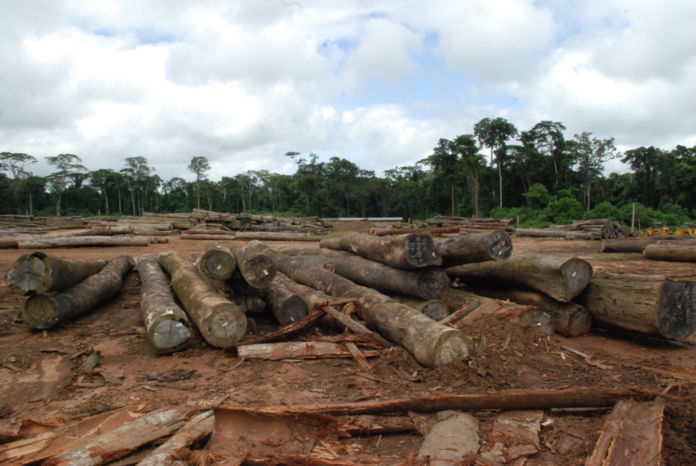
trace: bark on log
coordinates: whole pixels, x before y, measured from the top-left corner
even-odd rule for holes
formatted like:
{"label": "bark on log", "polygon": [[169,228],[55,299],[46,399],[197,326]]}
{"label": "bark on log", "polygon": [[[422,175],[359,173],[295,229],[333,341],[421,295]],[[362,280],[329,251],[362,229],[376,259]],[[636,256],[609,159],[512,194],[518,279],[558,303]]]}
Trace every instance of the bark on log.
{"label": "bark on log", "polygon": [[571,231],[562,231],[543,229],[516,229],[515,234],[520,237],[524,236],[531,237],[552,237],[567,238],[581,240],[593,240],[600,235],[594,235],[590,233]]}
{"label": "bark on log", "polygon": [[[237,353],[239,358],[272,360],[293,359],[310,359],[333,358],[352,358],[351,353],[344,347],[338,344],[326,342],[287,342],[285,343],[278,343],[237,346]],[[375,357],[379,355],[377,351],[364,351],[363,354],[367,357]]]}
{"label": "bark on log", "polygon": [[659,398],[651,402],[639,403],[628,400],[622,400],[618,402],[604,426],[595,447],[593,454],[586,461],[585,466],[618,466],[623,465],[658,466],[662,464],[661,454],[663,445],[662,428],[664,417],[664,401]]}
{"label": "bark on log", "polygon": [[696,244],[696,238],[687,238],[680,236],[663,236],[665,237],[642,238],[632,238],[604,239],[599,241],[597,246],[600,253],[643,253],[646,247],[653,244],[666,245],[692,245]]}
{"label": "bark on log", "polygon": [[18,248],[18,239],[8,238],[0,238],[0,249],[14,249]]}
{"label": "bark on log", "polygon": [[675,281],[663,276],[620,274],[603,274],[593,277],[587,288],[576,298],[576,302],[587,308],[593,318],[593,325],[601,328],[665,339],[684,340],[696,331],[696,283],[685,281]]}
{"label": "bark on log", "polygon": [[235,240],[252,241],[252,240],[267,241],[292,241],[315,242],[320,242],[322,238],[316,237],[295,235],[291,234],[271,233],[254,232],[240,232],[235,235]]}
{"label": "bark on log", "polygon": [[491,299],[455,288],[449,287],[443,294],[440,299],[448,306],[450,314],[463,310],[469,311],[467,312],[460,313],[461,318],[465,317],[466,315],[487,302],[491,302]]}
{"label": "bark on log", "polygon": [[643,257],[650,260],[678,262],[696,262],[696,244],[688,245],[681,245],[651,244],[644,249]]}
{"label": "bark on log", "polygon": [[385,237],[377,237],[370,235],[358,233],[350,233],[342,237],[324,239],[320,243],[320,247],[324,248],[350,251],[362,257],[401,269],[407,270],[420,268],[432,265],[442,265],[442,259],[437,255],[432,237],[430,235],[410,234]]}
{"label": "bark on log", "polygon": [[237,245],[233,245],[229,247],[236,260],[238,269],[245,280],[251,286],[258,289],[265,289],[271,284],[277,272],[277,270],[270,258],[264,254],[247,247]]}
{"label": "bark on log", "polygon": [[419,363],[427,367],[438,367],[445,364],[463,359],[473,353],[473,342],[461,332],[438,323],[409,307],[395,302],[386,296],[372,289],[360,286],[323,268],[308,266],[297,259],[276,253],[262,243],[256,243],[253,247],[260,251],[264,251],[271,256],[278,269],[295,281],[321,290],[334,296],[350,297],[362,300],[361,317],[387,339],[399,344],[412,354]]}
{"label": "bark on log", "polygon": [[6,276],[6,286],[16,294],[25,295],[32,293],[40,294],[50,291],[61,291],[77,284],[92,275],[101,271],[107,263],[105,260],[84,261],[74,260],[66,260],[40,252],[35,252],[19,256]]}
{"label": "bark on log", "polygon": [[208,235],[200,234],[190,235],[183,233],[179,236],[183,240],[208,241],[231,241],[237,238],[226,235]]}
{"label": "bark on log", "polygon": [[559,301],[569,302],[585,288],[591,279],[593,270],[591,265],[587,261],[576,258],[568,258],[548,256],[515,256],[505,261],[489,262],[452,267],[445,270],[451,278],[458,278],[466,283],[497,282],[503,284],[530,288],[544,293]]}
{"label": "bark on log", "polygon": [[188,316],[175,302],[167,281],[155,257],[151,254],[146,254],[136,259],[137,268],[141,281],[141,311],[149,342],[155,351],[163,354],[177,351],[188,345],[192,337]]}
{"label": "bark on log", "polygon": [[199,266],[202,272],[210,279],[220,281],[225,281],[231,278],[237,267],[237,262],[231,250],[220,243],[211,243],[206,248],[204,253],[199,262]]}
{"label": "bark on log", "polygon": [[214,429],[215,421],[212,410],[208,410],[196,416],[188,422],[180,429],[166,442],[159,447],[146,458],[138,463],[137,466],[166,466],[173,465],[179,458],[180,453],[186,448],[199,441],[211,435]]}
{"label": "bark on log", "polygon": [[53,238],[18,241],[18,249],[41,249],[58,248],[81,247],[107,247],[130,246],[147,246],[150,242],[148,237],[143,236],[121,237],[91,236],[85,236],[81,237]]}
{"label": "bark on log", "polygon": [[192,263],[186,260],[174,251],[159,253],[158,262],[172,276],[172,287],[189,315],[196,325],[207,342],[216,347],[223,347],[230,346],[239,341],[246,331],[247,319],[240,308],[220,295],[200,277]]}
{"label": "bark on log", "polygon": [[452,233],[459,233],[459,227],[449,227],[445,228],[439,227],[433,228],[407,228],[385,229],[371,229],[371,233],[376,236],[387,236],[416,233],[417,234],[427,234],[434,235]]}
{"label": "bark on log", "polygon": [[271,286],[266,297],[266,302],[271,311],[280,324],[284,326],[298,321],[307,316],[308,310],[302,298],[278,284],[274,282]]}
{"label": "bark on log", "polygon": [[502,231],[491,231],[488,232],[469,234],[443,240],[435,243],[435,248],[437,252],[443,259],[443,267],[447,267],[471,263],[475,263],[507,259],[512,255],[513,249],[512,243],[508,234]]}
{"label": "bark on log", "polygon": [[592,319],[587,309],[575,302],[565,303],[557,301],[542,293],[530,290],[514,288],[497,288],[479,287],[473,288],[467,288],[478,295],[500,300],[509,300],[515,303],[535,306],[553,318],[555,332],[567,337],[574,337],[589,333],[592,326]]}
{"label": "bark on log", "polygon": [[113,259],[98,273],[91,276],[74,286],[60,293],[50,296],[45,294],[32,296],[26,301],[23,315],[24,319],[33,329],[47,329],[64,322],[75,319],[110,299],[120,291],[123,277],[134,268],[133,258],[124,254]]}
{"label": "bark on log", "polygon": [[437,299],[426,300],[403,295],[389,294],[391,298],[398,302],[406,305],[415,309],[434,320],[440,320],[448,316],[450,313],[448,306],[444,301]]}
{"label": "bark on log", "polygon": [[296,248],[284,246],[279,248],[277,252],[293,257],[300,256],[325,257],[332,258],[341,258],[360,257],[348,251],[330,249],[318,248],[315,249],[311,248]]}

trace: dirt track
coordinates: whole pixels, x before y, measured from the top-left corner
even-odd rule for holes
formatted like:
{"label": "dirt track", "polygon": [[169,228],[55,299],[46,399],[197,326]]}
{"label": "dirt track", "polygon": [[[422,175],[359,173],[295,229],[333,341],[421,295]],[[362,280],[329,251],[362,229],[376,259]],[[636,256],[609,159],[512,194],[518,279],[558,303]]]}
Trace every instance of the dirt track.
{"label": "dirt track", "polygon": [[[297,362],[240,362],[232,355],[208,346],[199,336],[187,350],[168,356],[156,356],[144,338],[139,306],[140,286],[136,271],[128,275],[122,293],[97,311],[49,332],[32,332],[20,319],[24,298],[9,294],[3,282],[0,292],[0,404],[11,404],[13,412],[0,421],[0,433],[16,429],[21,418],[47,419],[57,414],[72,418],[80,418],[136,402],[160,406],[183,403],[204,407],[216,403],[254,407],[365,400],[422,394],[463,394],[494,390],[534,388],[559,389],[570,386],[614,388],[638,386],[657,392],[674,385],[678,386],[669,393],[686,397],[686,401],[668,403],[664,450],[669,464],[696,464],[696,408],[688,387],[696,380],[696,338],[683,343],[668,343],[599,333],[571,339],[534,333],[516,326],[483,320],[474,328],[465,330],[483,350],[476,359],[433,370],[423,369],[403,350],[383,351],[370,373],[361,372],[353,360],[324,360]],[[671,278],[696,278],[695,264],[646,261],[639,254],[598,254],[594,242],[523,238],[514,240],[515,254],[544,254],[580,257],[590,262],[596,271],[667,275]],[[542,452],[529,460],[527,464],[580,464],[593,447],[606,415],[605,411],[584,415],[547,415],[553,422],[542,431]],[[176,236],[169,243],[140,248],[107,248],[55,249],[46,252],[70,259],[110,259],[121,254],[139,255],[174,249],[186,257],[203,251],[207,241],[182,241]],[[351,449],[382,457],[403,458],[421,445],[420,434],[346,439]],[[120,386],[107,383],[99,374],[78,372],[88,350],[96,350],[100,356],[99,367],[122,377]],[[25,251],[0,250],[0,273],[4,275],[16,258]],[[264,316],[249,320],[252,333],[263,333],[272,328],[272,321]],[[588,354],[600,364],[592,366],[563,346]],[[483,434],[490,430],[491,414],[479,413]],[[318,243],[282,243],[268,243],[272,246],[318,247]],[[319,329],[303,338],[311,341],[321,338]],[[501,344],[508,337],[510,345]]]}

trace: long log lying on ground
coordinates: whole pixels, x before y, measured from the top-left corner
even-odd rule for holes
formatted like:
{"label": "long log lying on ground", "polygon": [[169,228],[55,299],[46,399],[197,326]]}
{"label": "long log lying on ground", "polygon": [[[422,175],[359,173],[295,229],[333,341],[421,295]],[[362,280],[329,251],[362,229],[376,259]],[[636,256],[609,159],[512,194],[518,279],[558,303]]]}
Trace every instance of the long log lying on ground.
{"label": "long log lying on ground", "polygon": [[139,462],[136,466],[156,466],[175,465],[184,449],[199,441],[204,439],[210,435],[214,431],[215,420],[212,409],[201,413],[189,421],[168,440],[143,460]]}
{"label": "long log lying on ground", "polygon": [[459,311],[468,310],[465,312],[460,312],[461,318],[465,317],[467,313],[471,312],[482,305],[493,300],[488,298],[455,288],[449,287],[442,295],[440,299],[447,304],[451,315],[452,314]]}
{"label": "long log lying on ground", "polygon": [[568,258],[548,256],[514,256],[510,259],[503,261],[478,263],[458,266],[446,269],[447,274],[452,278],[457,278],[466,283],[488,283],[492,282],[529,288],[542,292],[559,301],[568,302],[580,293],[588,284],[592,276],[593,271],[592,267],[587,261],[576,258]]}
{"label": "long log lying on ground", "polygon": [[[265,344],[245,345],[237,347],[238,358],[272,360],[295,359],[349,358],[353,356],[343,345],[327,342],[301,341],[303,342],[296,342],[274,343]],[[366,357],[377,357],[378,353],[374,351],[362,351]]]}
{"label": "long log lying on ground", "polygon": [[507,259],[512,255],[513,249],[512,242],[508,234],[503,231],[491,231],[464,235],[439,241],[435,243],[436,252],[443,258],[443,267],[447,267],[471,263],[475,263]]}
{"label": "long log lying on ground", "polygon": [[285,246],[278,248],[277,252],[290,256],[314,256],[334,258],[343,258],[356,257],[356,255],[348,251],[320,248],[296,248]]}
{"label": "long log lying on ground", "polygon": [[271,284],[277,272],[277,270],[273,263],[265,254],[255,251],[251,248],[232,244],[229,248],[236,260],[238,269],[248,284],[253,287],[259,289],[265,289]]}
{"label": "long log lying on ground", "polygon": [[38,249],[59,248],[82,247],[106,247],[129,246],[147,246],[150,242],[148,237],[143,236],[121,237],[95,236],[85,236],[81,237],[39,239],[23,241],[18,241],[18,249]]}
{"label": "long log lying on ground", "polygon": [[571,231],[561,231],[546,229],[518,229],[514,232],[517,236],[538,237],[550,237],[567,238],[581,240],[594,240],[596,236],[590,233]]}
{"label": "long log lying on ground", "polygon": [[448,316],[450,313],[448,306],[444,301],[437,299],[432,299],[426,300],[409,296],[393,294],[387,295],[398,302],[414,308],[423,314],[435,320],[440,320]]}
{"label": "long log lying on ground", "polygon": [[473,342],[461,332],[438,323],[409,307],[395,302],[388,297],[372,289],[357,285],[349,280],[322,268],[309,266],[295,258],[276,253],[262,243],[257,243],[253,246],[260,251],[265,251],[272,258],[278,269],[293,280],[335,296],[356,298],[362,300],[361,318],[387,339],[401,345],[415,357],[418,362],[426,367],[436,367],[465,358],[473,352]]}
{"label": "long log lying on ground", "polygon": [[564,303],[557,301],[542,293],[530,290],[514,288],[498,288],[478,287],[474,288],[468,287],[467,289],[479,295],[500,300],[509,300],[515,303],[537,306],[541,311],[547,313],[553,318],[555,332],[567,337],[574,337],[589,333],[592,326],[592,319],[588,311],[582,306],[574,302]]}
{"label": "long log lying on ground", "polygon": [[188,316],[175,302],[167,281],[155,257],[151,254],[146,254],[136,259],[137,268],[141,281],[142,296],[141,305],[141,311],[150,344],[158,353],[171,353],[183,348],[189,343],[192,337]]}
{"label": "long log lying on ground", "polygon": [[652,244],[646,247],[643,253],[643,257],[650,260],[678,262],[696,262],[696,243],[689,245],[682,245]]}
{"label": "long log lying on ground", "polygon": [[183,240],[208,241],[230,241],[236,238],[226,235],[200,234],[190,235],[183,233],[179,236]]}
{"label": "long log lying on ground", "polygon": [[174,251],[167,251],[159,254],[157,261],[172,276],[172,287],[189,315],[207,342],[216,347],[223,347],[230,346],[240,340],[246,331],[247,320],[242,310],[237,306],[220,295],[200,277],[192,263],[186,260]]}
{"label": "long log lying on ground", "polygon": [[209,278],[213,280],[224,281],[230,279],[237,268],[237,262],[231,250],[223,245],[218,243],[211,243],[206,247],[205,252],[201,258],[199,264],[201,271]]}
{"label": "long log lying on ground", "polygon": [[105,302],[119,292],[122,286],[122,278],[134,268],[133,258],[124,254],[113,259],[98,273],[91,276],[74,286],[60,293],[51,296],[44,294],[32,296],[26,301],[23,315],[24,319],[32,328],[41,329],[47,329],[64,322],[75,319]]}
{"label": "long log lying on ground", "polygon": [[235,236],[235,240],[252,241],[252,240],[267,241],[293,241],[318,242],[322,239],[318,237],[305,236],[279,233],[249,232],[238,232]]}
{"label": "long log lying on ground", "polygon": [[439,299],[442,294],[450,285],[450,280],[442,269],[435,267],[428,267],[421,270],[402,270],[381,263],[368,260],[358,256],[339,258],[296,256],[297,260],[309,265],[322,267],[330,265],[334,272],[354,282],[383,292],[400,294],[413,296],[424,299]]}
{"label": "long log lying on ground", "polygon": [[591,314],[594,326],[607,329],[665,339],[684,340],[696,331],[696,282],[675,281],[663,276],[653,275],[613,274],[601,274],[592,278],[588,286],[575,300],[586,308]]}
{"label": "long log lying on ground", "polygon": [[406,228],[384,229],[371,229],[371,233],[376,236],[387,236],[405,234],[410,234],[414,233],[419,234],[430,234],[432,235],[454,233],[459,233],[459,227],[449,227],[445,228],[439,227],[434,227],[432,228]]}
{"label": "long log lying on ground", "polygon": [[679,244],[677,245],[687,244],[691,245],[696,244],[696,238],[687,238],[683,236],[675,236],[667,236],[647,238],[630,238],[608,239],[599,241],[597,247],[599,252],[604,253],[642,253],[648,245],[657,244]]}
{"label": "long log lying on ground", "polygon": [[273,281],[266,297],[266,302],[277,321],[282,325],[287,325],[300,320],[307,316],[308,312],[308,308],[302,298],[289,290]]}
{"label": "long log lying on ground", "polygon": [[324,239],[320,243],[320,247],[329,249],[346,250],[368,259],[386,264],[396,268],[408,270],[420,268],[432,265],[442,265],[442,259],[437,255],[432,237],[430,235],[410,234],[385,237],[379,237],[358,233],[350,233],[342,237]]}
{"label": "long log lying on ground", "polygon": [[62,259],[58,257],[40,252],[35,252],[19,256],[6,276],[6,286],[15,293],[22,295],[33,293],[39,294],[50,291],[61,291],[79,283],[88,277],[102,270],[107,263],[105,260],[83,261]]}

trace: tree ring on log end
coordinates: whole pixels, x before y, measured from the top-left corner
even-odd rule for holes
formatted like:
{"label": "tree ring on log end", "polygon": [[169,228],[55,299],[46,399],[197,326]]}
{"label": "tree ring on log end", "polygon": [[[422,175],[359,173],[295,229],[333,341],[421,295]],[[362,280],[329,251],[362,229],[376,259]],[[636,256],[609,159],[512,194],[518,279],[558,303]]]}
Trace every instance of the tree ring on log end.
{"label": "tree ring on log end", "polygon": [[560,301],[568,302],[584,290],[593,274],[593,268],[587,261],[575,258],[572,258],[561,265],[560,270],[563,277],[566,283],[566,290],[567,294],[566,299]]}
{"label": "tree ring on log end", "polygon": [[432,265],[442,265],[442,259],[436,252],[434,241],[430,235],[419,235],[413,234],[407,236],[407,247],[404,253],[404,258],[406,263],[416,268],[426,267]]}
{"label": "tree ring on log end", "polygon": [[267,288],[271,284],[275,277],[276,269],[269,257],[264,254],[256,254],[251,257],[245,262],[243,270],[243,276],[251,287],[262,289]]}
{"label": "tree ring on log end", "polygon": [[25,304],[23,315],[23,320],[33,328],[38,329],[48,329],[56,325],[60,318],[57,304],[52,297],[44,295],[36,295],[30,297]]}
{"label": "tree ring on log end", "polygon": [[667,278],[664,284],[664,288],[658,306],[657,326],[660,332],[666,338],[677,340],[684,340],[696,331],[696,284],[689,282],[680,282],[671,280]]}
{"label": "tree ring on log end", "polygon": [[454,362],[459,361],[471,356],[474,352],[474,345],[471,339],[458,330],[453,330],[443,333],[437,340],[435,345],[436,351],[433,352],[433,367],[439,367]]}
{"label": "tree ring on log end", "polygon": [[231,303],[216,306],[208,317],[204,321],[201,326],[205,331],[201,332],[208,343],[217,347],[225,347],[230,346],[236,343],[242,338],[246,331],[247,323],[246,317],[239,307]]}
{"label": "tree ring on log end", "polygon": [[192,337],[191,329],[187,326],[184,320],[172,314],[161,316],[161,317],[154,322],[149,335],[155,349],[159,353],[169,353],[174,352],[188,345]]}
{"label": "tree ring on log end", "polygon": [[492,260],[504,260],[511,257],[513,250],[512,242],[508,234],[502,231],[497,231],[493,234],[489,236],[487,248],[491,253]]}
{"label": "tree ring on log end", "polygon": [[46,254],[39,252],[35,252],[30,254],[22,256],[16,260],[16,267],[11,268],[7,274],[7,286],[17,293],[23,295],[33,292],[39,294],[45,291],[51,285],[46,273],[47,265],[44,261]]}
{"label": "tree ring on log end", "polygon": [[200,264],[201,268],[206,274],[210,278],[214,280],[223,281],[229,279],[232,275],[236,268],[236,261],[233,255],[225,252],[212,249],[202,255]]}

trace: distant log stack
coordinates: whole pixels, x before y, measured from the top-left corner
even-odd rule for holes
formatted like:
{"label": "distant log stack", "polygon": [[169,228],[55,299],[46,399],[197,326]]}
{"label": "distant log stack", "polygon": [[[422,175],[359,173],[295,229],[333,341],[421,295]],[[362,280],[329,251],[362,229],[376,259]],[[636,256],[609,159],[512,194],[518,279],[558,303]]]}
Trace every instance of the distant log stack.
{"label": "distant log stack", "polygon": [[552,225],[548,228],[544,229],[517,229],[516,236],[545,237],[560,237],[569,239],[588,240],[596,240],[622,238],[630,235],[629,229],[618,222],[611,221],[612,219],[607,218],[604,219],[578,220],[569,225]]}
{"label": "distant log stack", "polygon": [[514,220],[512,219],[478,218],[443,216],[439,215],[425,221],[430,225],[444,228],[451,227],[458,227],[461,232],[475,232],[483,230],[501,230],[514,233],[515,229],[511,224]]}

